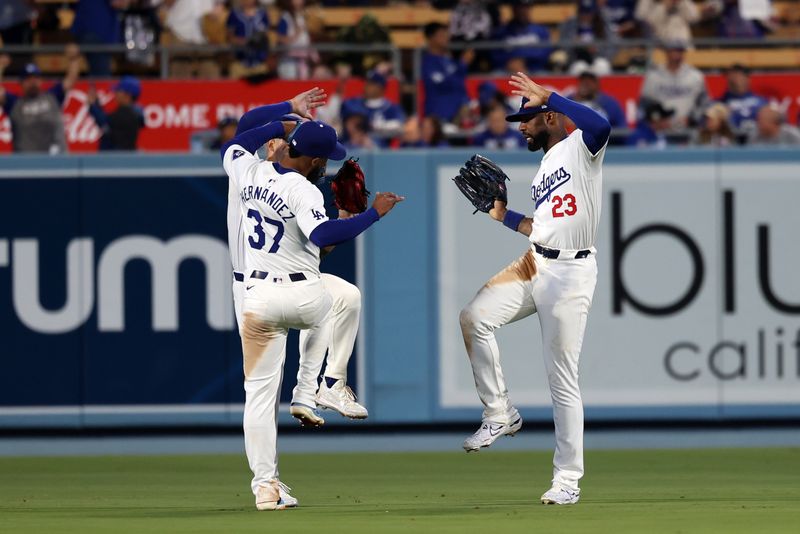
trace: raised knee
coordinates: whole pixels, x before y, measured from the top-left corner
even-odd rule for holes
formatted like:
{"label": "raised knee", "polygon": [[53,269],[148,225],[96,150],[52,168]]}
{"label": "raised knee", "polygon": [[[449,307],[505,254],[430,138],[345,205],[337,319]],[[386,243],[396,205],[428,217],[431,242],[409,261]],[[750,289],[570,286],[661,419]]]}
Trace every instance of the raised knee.
{"label": "raised knee", "polygon": [[473,307],[469,305],[462,309],[459,316],[459,320],[462,332],[465,335],[475,333],[480,328],[481,320]]}
{"label": "raised knee", "polygon": [[341,296],[343,307],[347,309],[356,310],[360,310],[361,307],[362,297],[361,293],[357,286],[348,283],[347,290],[343,292]]}

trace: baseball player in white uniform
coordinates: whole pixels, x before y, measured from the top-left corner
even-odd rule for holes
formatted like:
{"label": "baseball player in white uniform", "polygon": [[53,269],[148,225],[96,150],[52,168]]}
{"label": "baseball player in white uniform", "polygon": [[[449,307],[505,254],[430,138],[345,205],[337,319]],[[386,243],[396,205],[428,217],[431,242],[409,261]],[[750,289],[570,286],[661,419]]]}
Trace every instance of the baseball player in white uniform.
{"label": "baseball player in white uniform", "polygon": [[[300,334],[300,368],[298,374],[298,386],[294,389],[290,412],[295,417],[305,426],[321,426],[325,421],[314,407],[319,406],[335,410],[344,416],[360,420],[368,416],[368,410],[357,402],[356,396],[347,384],[347,367],[352,354],[359,326],[361,299],[360,290],[354,285],[329,273],[321,273],[321,278],[333,300],[330,343],[327,347],[305,336],[314,335],[313,330],[302,330]],[[237,128],[238,134],[280,119],[292,120],[311,119],[309,111],[324,104],[326,94],[317,87],[294,96],[288,101],[256,108],[247,112],[241,119]],[[243,219],[239,205],[238,193],[235,187],[229,187],[228,204],[228,238],[233,270],[233,295],[237,322],[240,328],[242,324],[241,310],[245,284],[243,265],[247,241],[241,234]],[[304,364],[308,360],[315,361],[320,355],[312,354],[306,358],[307,349],[324,351],[328,353],[322,383],[317,390],[317,376],[311,376],[312,370]],[[277,162],[287,155],[288,145],[284,139],[276,138],[268,141],[266,145],[267,160]],[[351,217],[347,212],[340,211],[340,218]]]}
{"label": "baseball player in white uniform", "polygon": [[[278,479],[276,440],[279,398],[288,329],[313,330],[316,335],[306,337],[306,342],[329,346],[332,300],[320,278],[319,266],[320,250],[354,238],[385,215],[402,197],[389,193],[378,193],[372,207],[362,214],[345,220],[327,220],[322,195],[313,182],[323,175],[327,159],[342,160],[346,154],[332,127],[312,120],[304,122],[280,121],[249,129],[238,134],[222,147],[223,166],[237,192],[242,216],[241,235],[246,242],[243,258],[245,289],[241,312],[241,327],[245,382],[244,434],[247,458],[254,475],[251,485],[258,510],[273,510],[296,506],[296,499],[287,502],[288,490]],[[289,152],[278,162],[261,161],[255,152],[269,140],[289,135]],[[322,364],[322,357],[301,362],[301,372],[317,377]],[[307,346],[307,355],[324,355],[324,350]]]}
{"label": "baseball player in white uniform", "polygon": [[[609,122],[591,109],[543,88],[519,72],[510,79],[514,94],[524,97],[520,111],[507,117],[508,122],[520,122],[519,130],[526,137],[530,151],[544,150],[540,166],[533,179],[531,190],[533,208],[531,217],[509,210],[504,202],[496,201],[489,215],[512,230],[523,234],[530,239],[530,247],[525,254],[491,279],[461,312],[460,322],[479,397],[485,407],[481,426],[463,445],[467,452],[490,446],[499,436],[515,434],[522,426],[521,417],[510,401],[500,362],[500,355],[494,332],[498,328],[537,313],[542,331],[544,361],[552,400],[556,439],[552,487],[540,497],[544,504],[574,504],[580,499],[579,481],[583,474],[583,410],[578,381],[579,356],[597,277],[595,242],[600,214],[602,190],[602,163],[610,131]],[[565,115],[578,128],[568,135],[565,126]]]}

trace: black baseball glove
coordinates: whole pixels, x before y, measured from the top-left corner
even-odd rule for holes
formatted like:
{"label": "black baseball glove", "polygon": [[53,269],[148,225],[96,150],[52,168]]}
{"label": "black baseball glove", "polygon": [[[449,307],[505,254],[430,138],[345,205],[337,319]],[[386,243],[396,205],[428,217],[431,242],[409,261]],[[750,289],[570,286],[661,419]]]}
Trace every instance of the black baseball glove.
{"label": "black baseball glove", "polygon": [[505,181],[509,179],[505,173],[492,161],[476,153],[467,161],[453,180],[461,191],[476,209],[474,213],[481,211],[487,214],[493,207],[496,199],[507,203],[507,190]]}

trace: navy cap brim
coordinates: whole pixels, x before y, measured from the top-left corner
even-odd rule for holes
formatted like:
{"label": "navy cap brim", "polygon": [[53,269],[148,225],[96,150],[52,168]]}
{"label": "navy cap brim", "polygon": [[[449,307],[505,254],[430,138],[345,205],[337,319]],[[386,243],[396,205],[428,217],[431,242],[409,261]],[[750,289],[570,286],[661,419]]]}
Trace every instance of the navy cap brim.
{"label": "navy cap brim", "polygon": [[506,122],[520,122],[527,121],[531,119],[535,116],[539,114],[550,110],[547,106],[537,106],[539,107],[526,108],[515,113],[506,116]]}
{"label": "navy cap brim", "polygon": [[332,153],[327,158],[335,161],[339,161],[345,158],[347,153],[345,147],[341,143],[337,141],[336,145]]}

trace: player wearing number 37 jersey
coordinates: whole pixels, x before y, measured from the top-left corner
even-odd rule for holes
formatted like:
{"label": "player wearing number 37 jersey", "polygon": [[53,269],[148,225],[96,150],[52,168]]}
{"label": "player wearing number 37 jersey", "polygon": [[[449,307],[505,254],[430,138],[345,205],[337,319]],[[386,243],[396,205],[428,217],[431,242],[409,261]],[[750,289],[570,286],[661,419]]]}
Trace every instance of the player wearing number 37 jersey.
{"label": "player wearing number 37 jersey", "polygon": [[[543,344],[542,350],[552,402],[556,441],[552,486],[540,499],[544,504],[575,504],[579,498],[579,480],[583,474],[583,410],[578,381],[578,363],[589,309],[592,302],[597,276],[594,246],[600,214],[602,186],[602,162],[610,131],[609,122],[592,110],[544,89],[520,72],[511,79],[513,93],[524,97],[520,111],[506,118],[518,123],[531,151],[544,150],[544,155],[531,185],[532,217],[508,210],[504,201],[496,201],[488,215],[529,238],[530,248],[524,255],[490,280],[461,312],[460,323],[479,396],[485,407],[481,427],[463,443],[467,452],[491,445],[499,436],[515,434],[522,427],[522,419],[510,401],[501,366],[499,351],[494,332],[498,328],[537,313],[541,327]],[[565,126],[565,116],[578,128],[568,135]]]}
{"label": "player wearing number 37 jersey", "polygon": [[[319,343],[321,347],[306,347],[304,353],[319,355],[301,362],[303,376],[318,377],[330,339],[332,299],[320,277],[320,250],[352,239],[376,222],[403,198],[391,193],[377,194],[372,208],[347,220],[327,220],[321,191],[311,182],[322,176],[328,159],[341,160],[346,154],[332,127],[320,122],[277,121],[240,132],[222,148],[223,166],[237,195],[241,217],[241,237],[246,240],[243,273],[245,286],[240,329],[243,349],[245,388],[244,428],[246,453],[253,476],[251,487],[259,510],[275,510],[290,506],[282,495],[288,493],[278,478],[276,440],[278,406],[288,329],[311,330],[315,334],[304,337],[308,342]],[[279,162],[261,161],[255,154],[268,140],[288,136],[289,148]]]}

